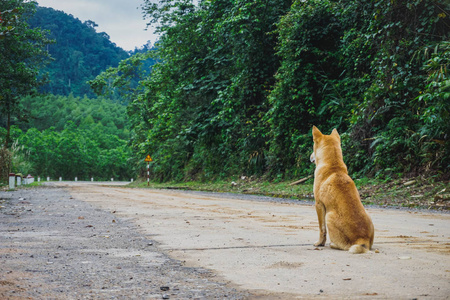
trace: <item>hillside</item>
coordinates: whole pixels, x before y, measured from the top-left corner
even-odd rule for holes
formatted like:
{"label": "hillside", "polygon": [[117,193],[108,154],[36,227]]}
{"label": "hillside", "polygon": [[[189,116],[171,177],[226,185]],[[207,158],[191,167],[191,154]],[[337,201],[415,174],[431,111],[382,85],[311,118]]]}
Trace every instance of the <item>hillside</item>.
{"label": "hillside", "polygon": [[28,22],[32,28],[38,27],[49,31],[49,38],[54,39],[55,43],[48,46],[48,51],[54,60],[45,68],[40,72],[43,74],[48,73],[48,83],[42,88],[42,92],[58,95],[68,95],[71,93],[75,96],[94,96],[87,82],[108,68],[117,66],[120,61],[129,57],[127,52],[110,41],[108,35],[103,32],[98,33],[94,28],[98,25],[91,21],[82,22],[73,16],[51,8],[41,7],[37,7],[37,12],[30,18]]}

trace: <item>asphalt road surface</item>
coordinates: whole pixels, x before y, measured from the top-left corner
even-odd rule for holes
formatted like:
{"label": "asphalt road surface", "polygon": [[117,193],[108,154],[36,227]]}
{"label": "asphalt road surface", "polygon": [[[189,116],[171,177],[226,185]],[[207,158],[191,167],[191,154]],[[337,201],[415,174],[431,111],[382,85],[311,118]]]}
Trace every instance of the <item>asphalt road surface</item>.
{"label": "asphalt road surface", "polygon": [[[129,235],[156,242],[152,246],[161,254],[153,257],[153,261],[170,260],[174,268],[195,271],[189,274],[193,281],[201,279],[204,285],[197,284],[197,292],[191,287],[170,289],[166,294],[154,292],[146,294],[142,281],[140,290],[133,290],[133,283],[129,282],[127,293],[119,288],[94,295],[108,299],[142,295],[149,299],[219,298],[238,299],[311,299],[450,299],[450,215],[436,212],[368,208],[375,227],[375,241],[371,253],[354,255],[344,251],[330,249],[329,245],[320,249],[313,246],[319,235],[317,218],[313,205],[292,201],[239,195],[203,193],[166,190],[132,189],[109,183],[58,182],[52,184],[69,193],[71,202],[85,203],[88,207],[82,209],[95,211],[104,216],[112,227],[122,223],[130,224]],[[109,244],[110,248],[121,249],[122,257],[133,256],[137,261],[150,259],[134,250]],[[77,208],[75,215],[89,223],[89,213]],[[2,251],[21,240],[10,240],[15,234],[0,231],[11,242]],[[0,280],[0,296],[2,288],[14,281],[4,276]],[[67,205],[56,209],[61,213],[74,208]],[[86,290],[79,291],[80,298],[87,299]],[[154,289],[163,286],[165,282],[156,282]],[[111,241],[114,234],[103,232]],[[78,297],[63,290],[62,295]],[[15,295],[25,295],[19,288]],[[5,262],[0,254],[0,264]],[[45,193],[46,189],[41,189],[39,193]],[[209,294],[208,289],[217,291]],[[173,281],[166,285],[176,285]],[[15,294],[3,294],[11,297]],[[30,294],[32,298],[38,294]]]}

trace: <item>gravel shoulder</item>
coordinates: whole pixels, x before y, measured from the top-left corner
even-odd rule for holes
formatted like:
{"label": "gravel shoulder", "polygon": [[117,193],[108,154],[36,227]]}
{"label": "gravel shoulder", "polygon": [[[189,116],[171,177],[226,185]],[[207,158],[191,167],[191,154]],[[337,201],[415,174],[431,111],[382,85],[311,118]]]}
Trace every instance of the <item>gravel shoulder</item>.
{"label": "gravel shoulder", "polygon": [[136,224],[125,218],[121,218],[110,211],[104,210],[72,197],[67,190],[59,187],[45,188],[40,187],[0,193],[0,299],[224,299],[241,299],[250,297],[250,292],[239,290],[226,283],[209,270],[201,268],[183,266],[181,262],[171,258],[159,247],[158,243],[142,233]]}

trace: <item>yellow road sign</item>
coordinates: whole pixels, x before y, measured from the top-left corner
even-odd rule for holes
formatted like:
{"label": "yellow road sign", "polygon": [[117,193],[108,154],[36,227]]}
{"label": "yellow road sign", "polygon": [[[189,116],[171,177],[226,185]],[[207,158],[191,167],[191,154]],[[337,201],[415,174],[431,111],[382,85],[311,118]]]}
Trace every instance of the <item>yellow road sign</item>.
{"label": "yellow road sign", "polygon": [[149,156],[151,155],[147,155],[145,159],[145,162],[152,162],[153,161],[151,157]]}

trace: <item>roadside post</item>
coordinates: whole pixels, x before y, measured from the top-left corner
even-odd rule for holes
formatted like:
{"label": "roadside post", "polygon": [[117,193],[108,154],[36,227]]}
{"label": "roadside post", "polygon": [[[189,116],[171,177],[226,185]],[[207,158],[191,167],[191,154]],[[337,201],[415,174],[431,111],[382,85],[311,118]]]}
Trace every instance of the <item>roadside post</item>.
{"label": "roadside post", "polygon": [[147,162],[147,186],[149,186],[149,168],[150,162],[152,162],[153,161],[150,155],[147,155],[145,159],[145,162]]}
{"label": "roadside post", "polygon": [[34,177],[32,175],[28,174],[25,178],[24,176],[24,184],[30,184],[34,182]]}
{"label": "roadside post", "polygon": [[9,173],[9,189],[14,189],[15,187],[15,173]]}

